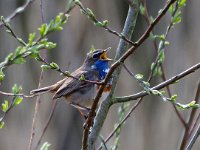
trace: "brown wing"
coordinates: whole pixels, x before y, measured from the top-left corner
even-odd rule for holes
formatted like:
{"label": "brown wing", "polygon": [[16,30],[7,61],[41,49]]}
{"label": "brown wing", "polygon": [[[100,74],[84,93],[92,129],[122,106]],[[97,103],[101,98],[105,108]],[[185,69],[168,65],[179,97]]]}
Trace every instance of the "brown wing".
{"label": "brown wing", "polygon": [[[55,98],[53,99],[59,98],[63,96],[66,96],[71,93],[90,84],[92,83],[90,83],[79,80],[71,78],[68,78],[57,91],[54,96],[53,98]],[[82,75],[86,74],[86,71],[83,71],[79,69],[75,71],[72,75],[76,77],[76,78],[80,78],[82,74],[84,74]]]}

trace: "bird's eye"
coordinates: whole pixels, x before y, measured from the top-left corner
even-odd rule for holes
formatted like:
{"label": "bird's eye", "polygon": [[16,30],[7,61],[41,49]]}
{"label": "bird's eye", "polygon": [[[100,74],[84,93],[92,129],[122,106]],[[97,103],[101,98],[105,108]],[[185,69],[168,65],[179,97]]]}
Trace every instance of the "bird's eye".
{"label": "bird's eye", "polygon": [[93,56],[94,59],[99,58],[100,54],[99,56],[99,53],[95,54]]}

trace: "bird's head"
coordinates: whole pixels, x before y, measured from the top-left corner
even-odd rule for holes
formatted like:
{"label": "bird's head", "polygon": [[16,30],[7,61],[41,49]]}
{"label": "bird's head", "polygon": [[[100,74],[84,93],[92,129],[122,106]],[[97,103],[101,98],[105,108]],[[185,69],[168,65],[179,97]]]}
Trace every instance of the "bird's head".
{"label": "bird's head", "polygon": [[111,49],[109,46],[109,48],[102,50],[104,49],[98,49],[88,53],[86,58],[84,62],[85,67],[88,68],[92,68],[99,67],[99,65],[102,66],[100,65],[109,64],[107,63],[111,60],[113,60],[107,57],[107,52]]}

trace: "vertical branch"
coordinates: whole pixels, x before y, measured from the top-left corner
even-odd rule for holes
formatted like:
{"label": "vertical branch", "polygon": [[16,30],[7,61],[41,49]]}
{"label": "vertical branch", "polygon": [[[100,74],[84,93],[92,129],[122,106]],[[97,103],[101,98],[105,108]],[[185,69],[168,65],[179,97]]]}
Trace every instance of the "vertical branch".
{"label": "vertical branch", "polygon": [[[195,128],[195,116],[197,112],[197,108],[193,108],[189,117],[189,120],[187,126],[188,124],[188,128],[184,131],[184,134],[181,142],[180,149],[184,149],[186,146],[189,139],[192,134],[192,133]],[[200,92],[200,81],[199,81],[197,86],[197,90],[196,91],[194,100],[198,103],[199,102]],[[191,140],[189,145],[190,145],[189,147],[193,145],[194,143],[192,145],[192,140]],[[198,121],[198,117],[197,116],[196,122]],[[195,138],[194,136],[193,138]]]}
{"label": "vertical branch", "polygon": [[[112,90],[110,93],[110,94],[106,100],[102,102],[102,103],[99,110],[98,109],[97,115],[94,121],[94,125],[89,136],[88,143],[88,149],[93,149],[94,145],[95,142],[100,131],[102,127],[108,112],[110,107],[112,103],[112,96],[117,83],[118,77],[119,73],[120,75],[121,67],[119,67],[115,72],[113,77]],[[130,39],[135,27],[136,22],[139,9],[138,0],[134,0],[134,8],[133,6],[129,6],[129,9],[122,34],[129,39]],[[128,44],[122,39],[120,39],[116,54],[115,59],[116,60],[120,58],[125,52],[127,50]]]}
{"label": "vertical branch", "polygon": [[[197,108],[193,108],[189,117],[188,125],[189,127],[189,133],[193,132],[192,131],[192,129],[194,125],[193,126],[195,119],[194,121],[195,117],[195,116],[197,112]],[[197,88],[194,100],[197,102],[195,103],[199,103],[200,99],[200,79],[197,85]]]}
{"label": "vertical branch", "polygon": [[[34,114],[32,122],[31,134],[28,147],[28,150],[31,150],[32,149],[32,145],[35,134],[36,120],[38,113],[40,101],[40,95],[38,95],[36,101],[35,107]],[[38,87],[39,88],[40,88],[41,82],[43,78],[43,71],[42,69],[40,76]]]}
{"label": "vertical branch", "polygon": [[58,99],[53,99],[52,102],[53,100],[51,109],[48,120],[47,121],[43,130],[42,129],[42,133],[41,136],[40,136],[35,148],[33,149],[36,150],[39,148],[39,147],[41,143],[42,139],[44,136],[45,132],[46,132],[52,118],[55,110]]}
{"label": "vertical branch", "polygon": [[197,129],[194,135],[191,139],[187,147],[187,150],[191,150],[191,149],[193,145],[196,141],[198,137],[200,134],[200,124],[199,124]]}
{"label": "vertical branch", "polygon": [[[36,101],[34,113],[32,124],[31,133],[29,144],[28,149],[29,150],[33,149],[32,148],[33,141],[35,134],[36,123],[36,119],[38,115],[39,105],[41,103],[40,99],[40,95],[38,95]],[[40,5],[41,19],[42,24],[44,21],[43,6],[42,0],[40,0]],[[43,80],[43,69],[42,69],[40,74],[39,85],[38,83],[38,88],[40,88],[42,80]],[[45,54],[46,56],[46,53]]]}

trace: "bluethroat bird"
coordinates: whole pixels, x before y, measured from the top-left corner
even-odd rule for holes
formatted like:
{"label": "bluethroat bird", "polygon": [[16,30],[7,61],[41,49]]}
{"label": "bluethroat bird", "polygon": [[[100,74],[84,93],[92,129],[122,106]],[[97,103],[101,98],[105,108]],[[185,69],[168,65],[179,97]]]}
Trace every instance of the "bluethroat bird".
{"label": "bluethroat bird", "polygon": [[[64,97],[68,103],[78,109],[83,116],[87,117],[88,113],[91,108],[94,99],[97,93],[98,89],[99,86],[93,83],[84,81],[82,80],[77,80],[80,79],[83,75],[86,80],[95,81],[102,81],[105,77],[110,69],[109,65],[109,61],[113,59],[108,58],[106,54],[107,54],[108,50],[110,50],[110,47],[104,50],[100,49],[88,53],[86,58],[81,67],[74,71],[71,75],[75,77],[76,78],[73,78],[67,77],[63,79],[52,85],[45,87],[37,89],[31,91],[31,95],[32,94],[36,95],[48,92],[54,93],[53,98],[53,99],[57,99],[61,97]],[[103,93],[104,97],[108,94],[111,88],[111,80],[107,85]]]}

